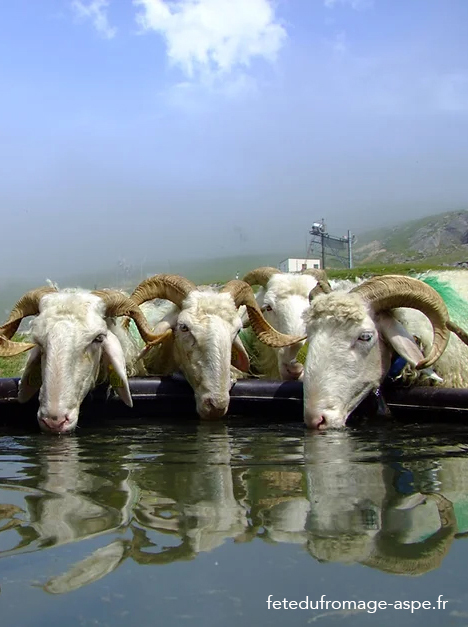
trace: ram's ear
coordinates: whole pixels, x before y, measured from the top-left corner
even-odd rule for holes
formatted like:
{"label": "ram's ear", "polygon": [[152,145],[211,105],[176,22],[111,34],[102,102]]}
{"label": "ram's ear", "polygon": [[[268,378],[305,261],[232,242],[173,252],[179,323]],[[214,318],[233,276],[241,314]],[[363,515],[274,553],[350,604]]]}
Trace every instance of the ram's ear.
{"label": "ram's ear", "polygon": [[125,404],[132,408],[133,404],[130,392],[126,370],[126,364],[124,354],[120,343],[116,336],[109,330],[106,337],[102,344],[103,354],[102,356],[104,365],[108,370],[110,384]]}
{"label": "ram's ear", "polygon": [[42,377],[41,364],[42,350],[36,345],[31,351],[26,365],[19,383],[18,396],[18,400],[21,404],[27,402],[40,388],[42,384]]}
{"label": "ram's ear", "polygon": [[248,372],[250,367],[250,363],[248,355],[238,335],[237,335],[232,345],[231,364],[239,370],[244,372]]}
{"label": "ram's ear", "polygon": [[381,313],[379,317],[378,325],[381,336],[391,345],[393,349],[413,367],[422,360],[424,359],[424,355],[417,345],[413,337],[403,325],[389,314]]}

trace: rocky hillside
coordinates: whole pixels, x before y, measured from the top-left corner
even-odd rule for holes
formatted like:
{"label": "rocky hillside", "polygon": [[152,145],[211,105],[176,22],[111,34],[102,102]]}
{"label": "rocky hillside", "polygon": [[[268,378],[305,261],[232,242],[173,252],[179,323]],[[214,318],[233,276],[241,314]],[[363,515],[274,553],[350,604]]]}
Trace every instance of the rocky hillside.
{"label": "rocky hillside", "polygon": [[396,227],[377,230],[358,236],[355,244],[354,255],[356,263],[364,264],[423,262],[442,264],[451,264],[468,262],[468,211],[457,211],[437,215],[406,223]]}

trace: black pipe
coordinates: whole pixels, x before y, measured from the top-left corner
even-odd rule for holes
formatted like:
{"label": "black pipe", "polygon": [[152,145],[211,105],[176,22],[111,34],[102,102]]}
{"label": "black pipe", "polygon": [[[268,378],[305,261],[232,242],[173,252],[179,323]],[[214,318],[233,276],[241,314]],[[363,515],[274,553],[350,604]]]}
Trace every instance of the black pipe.
{"label": "black pipe", "polygon": [[[85,398],[80,413],[80,421],[126,420],[135,421],[152,418],[183,419],[197,419],[193,391],[183,377],[177,375],[166,377],[130,378],[129,383],[134,405],[132,409],[128,407],[104,385],[97,387]],[[283,422],[302,421],[302,382],[252,379],[241,379],[235,383],[231,391],[231,398],[228,415]],[[422,417],[425,421],[442,420],[468,421],[468,389],[449,389],[434,387],[415,387],[407,388],[388,386],[382,391],[393,416],[404,416],[409,420]],[[29,423],[36,418],[37,398],[21,405],[17,400],[19,378],[0,378],[0,425],[9,425],[25,420]],[[370,396],[359,409],[359,414],[372,414],[375,407]]]}

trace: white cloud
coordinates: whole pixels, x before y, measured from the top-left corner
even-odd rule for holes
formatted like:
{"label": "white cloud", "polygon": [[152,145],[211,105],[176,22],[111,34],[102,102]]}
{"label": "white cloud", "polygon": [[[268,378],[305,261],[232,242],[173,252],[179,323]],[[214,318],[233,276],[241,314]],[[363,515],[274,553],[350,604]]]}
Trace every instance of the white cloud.
{"label": "white cloud", "polygon": [[328,8],[334,8],[338,5],[346,5],[356,10],[363,10],[368,8],[373,5],[373,0],[324,0],[324,5]]}
{"label": "white cloud", "polygon": [[107,11],[109,0],[93,0],[86,5],[82,0],[74,0],[71,4],[73,10],[78,18],[84,20],[89,19],[99,34],[108,39],[113,38],[117,32],[116,28],[111,27],[108,20]]}
{"label": "white cloud", "polygon": [[287,36],[284,28],[276,19],[270,0],[181,0],[174,2],[167,0],[133,0],[134,5],[142,8],[136,19],[142,30],[158,32],[166,41],[168,57],[174,65],[178,65],[191,80],[194,76],[225,75],[234,72],[240,68],[248,66],[253,58],[262,57],[269,61],[274,61]]}

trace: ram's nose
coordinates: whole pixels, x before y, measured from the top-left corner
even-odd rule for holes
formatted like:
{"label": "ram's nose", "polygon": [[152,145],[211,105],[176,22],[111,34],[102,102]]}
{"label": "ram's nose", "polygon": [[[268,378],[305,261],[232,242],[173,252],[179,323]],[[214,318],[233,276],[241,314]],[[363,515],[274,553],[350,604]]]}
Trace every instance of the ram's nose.
{"label": "ram's nose", "polygon": [[331,409],[317,408],[315,409],[306,409],[304,413],[304,422],[308,428],[318,430],[324,430],[330,428],[340,428],[344,427],[347,417],[337,410]]}
{"label": "ram's nose", "polygon": [[71,414],[66,413],[66,414],[51,415],[51,414],[38,416],[39,425],[42,431],[49,433],[62,434],[72,431],[76,425],[76,421],[72,418]]}
{"label": "ram's nose", "polygon": [[283,380],[299,380],[303,375],[304,368],[302,363],[298,362],[298,361],[294,359],[289,362],[281,364],[281,375]]}
{"label": "ram's nose", "polygon": [[311,429],[323,430],[327,428],[327,422],[323,412],[317,411],[319,412],[306,412],[304,416],[304,421],[307,427]]}
{"label": "ram's nose", "polygon": [[210,420],[215,419],[222,418],[226,413],[228,408],[229,402],[229,398],[225,399],[218,398],[214,397],[204,397],[200,403],[198,408],[198,412],[201,418]]}
{"label": "ram's nose", "polygon": [[45,427],[47,431],[53,432],[60,433],[64,430],[66,424],[69,423],[69,419],[67,415],[61,415],[57,416],[52,416],[42,417],[39,419],[41,424]]}

